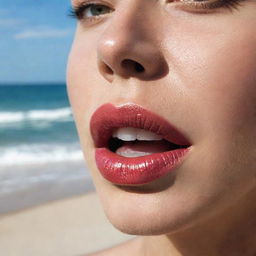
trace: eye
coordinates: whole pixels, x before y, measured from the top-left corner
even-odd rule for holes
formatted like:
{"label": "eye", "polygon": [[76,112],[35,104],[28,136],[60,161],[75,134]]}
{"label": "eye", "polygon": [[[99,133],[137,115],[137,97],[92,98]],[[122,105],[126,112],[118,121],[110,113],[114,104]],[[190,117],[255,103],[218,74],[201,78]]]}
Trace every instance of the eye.
{"label": "eye", "polygon": [[111,12],[109,7],[102,5],[92,4],[88,4],[90,5],[85,6],[85,8],[83,12],[84,18],[89,17],[97,16],[109,13],[110,12]]}
{"label": "eye", "polygon": [[73,10],[71,10],[71,16],[75,17],[79,20],[89,20],[96,19],[103,15],[113,12],[113,9],[108,6],[103,4],[91,3],[85,4],[87,3],[84,3],[79,6],[73,8]]}

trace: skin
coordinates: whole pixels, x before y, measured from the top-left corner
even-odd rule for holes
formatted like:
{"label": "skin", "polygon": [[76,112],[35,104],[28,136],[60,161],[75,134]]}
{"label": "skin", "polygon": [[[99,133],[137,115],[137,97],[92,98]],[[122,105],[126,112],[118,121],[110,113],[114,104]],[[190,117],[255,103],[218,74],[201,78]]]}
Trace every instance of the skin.
{"label": "skin", "polygon": [[[125,233],[139,235],[136,239],[95,255],[150,255],[219,256],[225,255],[240,256],[252,256],[256,254],[256,167],[256,71],[256,1],[245,0],[235,11],[220,8],[204,13],[194,8],[184,9],[184,3],[169,3],[159,0],[107,0],[103,2],[115,10],[90,23],[83,21],[79,21],[67,68],[68,91],[86,163],[90,170],[97,191],[108,219],[116,228]],[[170,175],[149,184],[130,187],[129,190],[109,182],[100,175],[94,159],[94,148],[89,128],[90,119],[95,110],[104,103],[111,103],[117,106],[128,102],[135,103],[165,118],[190,139],[192,147],[183,164]],[[137,72],[134,68],[135,61],[144,67],[144,72]],[[82,1],[74,0],[72,4],[76,6]]]}

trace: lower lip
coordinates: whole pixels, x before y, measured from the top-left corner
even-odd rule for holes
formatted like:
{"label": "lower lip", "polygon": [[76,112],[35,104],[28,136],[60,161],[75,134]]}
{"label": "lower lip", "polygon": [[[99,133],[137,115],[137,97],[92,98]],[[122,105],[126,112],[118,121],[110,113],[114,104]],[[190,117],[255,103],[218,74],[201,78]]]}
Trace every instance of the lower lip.
{"label": "lower lip", "polygon": [[145,184],[153,181],[171,172],[183,162],[185,156],[189,151],[190,148],[182,148],[164,152],[138,157],[130,158],[121,156],[112,152],[106,148],[97,148],[95,152],[95,157],[97,166],[100,172],[105,179],[113,183],[123,185],[134,185]]}

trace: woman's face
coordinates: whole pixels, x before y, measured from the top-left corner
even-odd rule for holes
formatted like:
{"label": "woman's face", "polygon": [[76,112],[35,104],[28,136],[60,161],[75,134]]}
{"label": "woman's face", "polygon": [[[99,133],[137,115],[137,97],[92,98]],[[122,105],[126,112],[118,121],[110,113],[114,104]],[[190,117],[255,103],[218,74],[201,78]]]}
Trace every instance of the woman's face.
{"label": "woman's face", "polygon": [[[237,201],[256,186],[255,178],[256,140],[256,2],[252,0],[237,1],[207,0],[203,1],[129,0],[99,0],[94,2],[102,6],[84,8],[85,0],[74,0],[72,5],[76,8],[79,20],[73,45],[69,59],[67,77],[69,95],[84,155],[106,214],[112,224],[122,231],[133,234],[158,234],[173,232],[216,214]],[[170,174],[148,184],[124,187],[112,183],[101,176],[95,161],[95,149],[90,130],[91,117],[97,109],[105,103],[110,103],[117,106],[127,103],[137,104],[165,119],[172,124],[188,138],[192,145],[183,163]],[[144,68],[143,73],[133,67],[136,62]]]}

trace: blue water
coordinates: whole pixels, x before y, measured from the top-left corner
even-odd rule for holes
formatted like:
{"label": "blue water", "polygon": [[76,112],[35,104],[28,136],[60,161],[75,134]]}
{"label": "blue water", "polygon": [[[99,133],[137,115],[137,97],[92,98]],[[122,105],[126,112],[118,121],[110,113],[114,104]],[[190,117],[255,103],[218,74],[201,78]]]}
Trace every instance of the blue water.
{"label": "blue water", "polygon": [[[65,84],[61,85],[18,85],[0,86],[0,213],[1,211],[1,199],[6,195],[15,194],[26,191],[38,191],[40,187],[52,185],[52,190],[56,189],[60,183],[63,188],[63,182],[79,180],[88,178],[88,174],[85,170],[82,154],[68,98]],[[3,212],[8,210],[4,209]]]}
{"label": "blue water", "polygon": [[72,117],[66,91],[65,85],[54,85],[34,86],[0,86],[0,124],[1,146],[22,144],[23,143],[38,143],[73,142],[78,141],[74,123]]}

